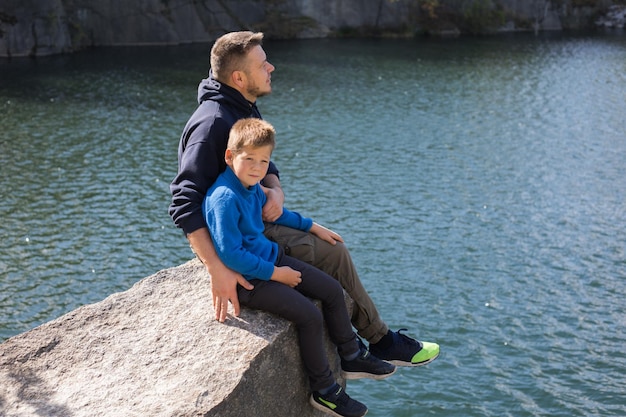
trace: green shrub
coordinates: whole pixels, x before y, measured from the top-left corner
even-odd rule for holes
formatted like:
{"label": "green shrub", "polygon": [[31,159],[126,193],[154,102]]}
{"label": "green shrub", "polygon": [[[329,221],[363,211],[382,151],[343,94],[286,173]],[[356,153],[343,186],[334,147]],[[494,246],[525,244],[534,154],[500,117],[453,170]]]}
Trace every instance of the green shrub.
{"label": "green shrub", "polygon": [[464,30],[473,34],[483,34],[493,32],[504,24],[505,20],[505,15],[503,11],[495,8],[494,7],[490,0],[470,0],[464,4],[462,16],[463,20]]}

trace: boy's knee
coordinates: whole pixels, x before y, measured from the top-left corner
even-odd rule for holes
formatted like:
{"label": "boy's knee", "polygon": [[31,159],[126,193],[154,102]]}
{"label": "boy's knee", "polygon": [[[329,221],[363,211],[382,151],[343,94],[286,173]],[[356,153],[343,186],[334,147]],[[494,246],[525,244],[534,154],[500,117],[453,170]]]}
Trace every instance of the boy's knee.
{"label": "boy's knee", "polygon": [[345,303],[344,290],[339,281],[334,279],[325,284],[325,301],[331,305],[341,304]]}
{"label": "boy's knee", "polygon": [[306,312],[307,313],[302,316],[302,320],[299,324],[300,327],[315,328],[322,328],[324,324],[324,319],[323,315],[321,311],[315,304],[311,303],[311,307],[307,307]]}

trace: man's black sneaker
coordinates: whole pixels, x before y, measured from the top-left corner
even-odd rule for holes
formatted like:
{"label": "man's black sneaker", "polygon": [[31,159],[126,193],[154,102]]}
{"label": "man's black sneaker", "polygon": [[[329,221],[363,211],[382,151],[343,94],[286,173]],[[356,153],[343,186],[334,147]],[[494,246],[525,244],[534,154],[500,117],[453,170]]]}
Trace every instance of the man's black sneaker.
{"label": "man's black sneaker", "polygon": [[340,417],[362,417],[369,411],[365,405],[351,398],[346,394],[344,389],[340,385],[336,384],[335,385],[328,394],[323,395],[316,391],[311,394],[310,401],[311,405],[315,408],[333,416]]}
{"label": "man's black sneaker", "polygon": [[401,329],[397,332],[391,332],[393,338],[393,342],[391,346],[385,349],[380,349],[374,344],[370,344],[369,350],[377,357],[392,364],[399,366],[420,366],[428,364],[437,358],[440,350],[438,344],[429,342],[421,342],[411,338],[401,333],[407,329]]}
{"label": "man's black sneaker", "polygon": [[348,361],[341,359],[342,377],[348,380],[366,378],[380,380],[388,377],[395,373],[396,369],[396,366],[390,363],[384,361],[371,354],[369,350],[362,346],[359,355],[354,360]]}

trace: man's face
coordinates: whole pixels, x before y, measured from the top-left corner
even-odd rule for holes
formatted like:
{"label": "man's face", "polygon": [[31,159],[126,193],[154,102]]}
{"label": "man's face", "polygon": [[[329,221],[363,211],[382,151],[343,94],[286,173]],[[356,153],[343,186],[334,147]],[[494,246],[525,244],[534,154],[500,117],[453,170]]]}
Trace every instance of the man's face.
{"label": "man's face", "polygon": [[244,87],[244,95],[248,101],[255,102],[257,98],[264,96],[271,93],[271,74],[276,68],[268,61],[265,53],[261,46],[257,45],[248,52],[247,61],[248,65],[244,72],[246,77],[246,83]]}

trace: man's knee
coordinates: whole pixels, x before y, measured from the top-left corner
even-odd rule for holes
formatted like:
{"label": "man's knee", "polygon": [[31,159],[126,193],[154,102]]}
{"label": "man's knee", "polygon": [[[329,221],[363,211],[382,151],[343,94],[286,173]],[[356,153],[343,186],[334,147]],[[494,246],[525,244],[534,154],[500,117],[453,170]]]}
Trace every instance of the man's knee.
{"label": "man's knee", "polygon": [[301,243],[291,246],[284,246],[285,254],[286,254],[309,264],[314,264],[315,256],[315,249],[313,243]]}
{"label": "man's knee", "polygon": [[286,255],[293,257],[309,264],[313,264],[315,259],[315,238],[312,234],[283,226],[277,225],[267,225],[265,231],[266,237],[275,242],[283,249]]}

